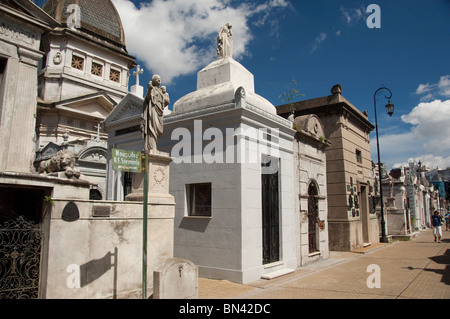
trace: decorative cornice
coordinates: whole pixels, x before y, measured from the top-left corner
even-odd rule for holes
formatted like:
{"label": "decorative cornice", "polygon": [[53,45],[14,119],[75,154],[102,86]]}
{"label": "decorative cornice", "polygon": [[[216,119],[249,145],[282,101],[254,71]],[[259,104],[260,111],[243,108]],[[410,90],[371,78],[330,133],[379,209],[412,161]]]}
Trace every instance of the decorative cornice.
{"label": "decorative cornice", "polygon": [[17,26],[8,25],[3,22],[0,25],[0,35],[1,35],[7,38],[29,45],[34,46],[39,39],[37,35],[33,33],[23,29]]}

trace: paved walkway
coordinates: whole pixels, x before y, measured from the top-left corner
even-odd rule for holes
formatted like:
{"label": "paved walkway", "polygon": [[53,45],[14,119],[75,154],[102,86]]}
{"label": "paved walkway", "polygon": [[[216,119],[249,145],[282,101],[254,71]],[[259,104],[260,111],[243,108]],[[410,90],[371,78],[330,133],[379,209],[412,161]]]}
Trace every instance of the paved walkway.
{"label": "paved walkway", "polygon": [[[270,280],[262,279],[245,285],[241,285],[226,281],[199,278],[199,299],[394,299],[398,298],[433,299],[450,299],[450,231],[443,230],[444,237],[441,243],[434,242],[431,230],[418,232],[418,236],[410,241],[398,241],[387,244],[380,244],[355,252],[332,252],[330,258],[298,269],[293,273]],[[370,265],[378,266],[378,271],[371,270]],[[369,288],[378,282],[379,287]],[[376,274],[380,274],[377,282]]]}

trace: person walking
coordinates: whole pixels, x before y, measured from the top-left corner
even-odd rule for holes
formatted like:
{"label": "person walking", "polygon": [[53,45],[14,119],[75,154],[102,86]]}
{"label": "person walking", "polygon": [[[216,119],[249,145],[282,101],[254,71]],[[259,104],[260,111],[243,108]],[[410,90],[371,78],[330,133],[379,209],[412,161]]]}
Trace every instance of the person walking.
{"label": "person walking", "polygon": [[441,225],[442,227],[442,217],[436,209],[434,212],[434,214],[431,218],[431,223],[433,227],[433,231],[434,239],[435,243],[437,240],[440,244],[441,241],[442,233]]}
{"label": "person walking", "polygon": [[450,214],[448,211],[445,215],[445,219],[446,231],[450,230],[449,229],[450,223]]}

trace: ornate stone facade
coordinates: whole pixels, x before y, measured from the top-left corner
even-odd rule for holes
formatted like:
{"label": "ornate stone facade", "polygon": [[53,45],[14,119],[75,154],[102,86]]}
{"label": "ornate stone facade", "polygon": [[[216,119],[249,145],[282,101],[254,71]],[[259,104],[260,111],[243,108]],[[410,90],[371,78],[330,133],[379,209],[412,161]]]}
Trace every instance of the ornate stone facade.
{"label": "ornate stone facade", "polygon": [[330,144],[324,137],[324,130],[319,118],[315,115],[305,115],[295,118],[293,126],[297,132],[294,141],[295,189],[296,196],[294,210],[296,214],[297,224],[297,250],[298,266],[303,266],[319,259],[327,259],[329,255],[328,222],[327,188],[326,165],[326,157],[325,153]]}
{"label": "ornate stone facade", "polygon": [[[72,151],[79,160],[80,169],[85,178],[98,185],[96,189],[104,199],[106,191],[105,181],[106,173],[106,142],[107,134],[102,131],[101,123],[128,92],[128,77],[129,69],[135,66],[134,59],[126,51],[123,29],[119,15],[111,1],[58,1],[48,0],[42,8],[62,27],[53,29],[43,34],[42,48],[45,52],[44,60],[39,70],[39,79],[36,146],[37,156],[34,164],[37,168],[41,160],[45,160],[53,154],[47,154],[46,158],[42,158],[42,151],[51,143]],[[69,15],[65,11],[69,5],[76,5],[76,10],[80,10],[76,27],[71,27],[67,20]],[[96,150],[93,156],[86,155]]]}
{"label": "ornate stone facade", "polygon": [[[49,5],[54,4],[56,9],[47,13],[28,0],[0,1],[0,223],[2,234],[14,232],[16,223],[25,239],[32,238],[34,255],[17,244],[17,235],[2,243],[2,253],[14,260],[0,269],[0,295],[12,298],[139,298],[142,294],[142,264],[135,262],[142,259],[141,249],[144,241],[136,240],[136,234],[143,232],[142,202],[106,201],[105,180],[107,152],[106,136],[100,124],[128,92],[128,71],[134,64],[134,58],[126,53],[119,16],[110,0],[86,1],[48,1]],[[148,226],[150,230],[148,238],[148,274],[164,260],[173,257],[173,212],[160,202],[148,213]],[[66,5],[83,3],[82,29],[70,28],[62,14]],[[29,274],[18,266],[33,266],[33,281],[28,280]],[[159,171],[155,173],[156,181],[168,188]],[[148,279],[148,295],[151,295],[151,274]],[[12,280],[15,288],[10,289]]]}

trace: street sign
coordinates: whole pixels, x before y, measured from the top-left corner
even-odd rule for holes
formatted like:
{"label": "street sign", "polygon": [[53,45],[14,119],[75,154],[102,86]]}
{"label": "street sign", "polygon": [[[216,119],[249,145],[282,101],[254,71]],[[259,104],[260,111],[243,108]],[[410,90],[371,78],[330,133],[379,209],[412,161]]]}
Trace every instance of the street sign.
{"label": "street sign", "polygon": [[119,149],[112,149],[112,166],[113,170],[118,171],[122,171],[129,172],[138,173],[142,172],[142,163],[141,159],[143,154],[140,152],[123,150]]}

